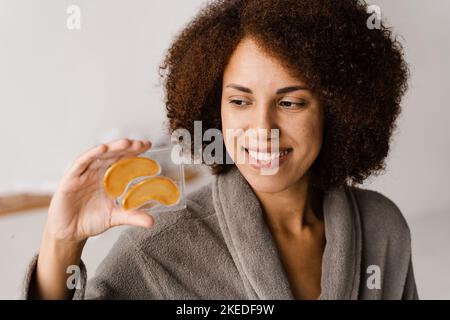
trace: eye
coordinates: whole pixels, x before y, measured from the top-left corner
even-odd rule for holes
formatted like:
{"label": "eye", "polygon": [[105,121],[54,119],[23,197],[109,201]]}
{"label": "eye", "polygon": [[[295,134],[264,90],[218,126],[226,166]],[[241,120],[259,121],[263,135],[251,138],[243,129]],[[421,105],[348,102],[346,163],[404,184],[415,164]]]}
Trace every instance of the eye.
{"label": "eye", "polygon": [[229,103],[237,106],[243,106],[250,105],[251,103],[246,101],[237,99],[232,99],[234,100],[230,100]]}
{"label": "eye", "polygon": [[309,104],[305,101],[297,102],[290,101],[286,101],[286,100],[284,101],[280,101],[280,106],[287,109],[297,109],[304,108]]}

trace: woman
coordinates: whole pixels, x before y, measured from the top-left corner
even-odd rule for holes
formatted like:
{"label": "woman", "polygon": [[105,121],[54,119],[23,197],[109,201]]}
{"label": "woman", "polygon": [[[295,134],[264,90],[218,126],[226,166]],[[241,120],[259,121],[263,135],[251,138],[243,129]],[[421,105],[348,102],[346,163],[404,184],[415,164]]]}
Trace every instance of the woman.
{"label": "woman", "polygon": [[[380,193],[355,187],[372,174],[382,170],[406,85],[408,73],[400,45],[382,24],[379,29],[368,29],[366,6],[357,1],[226,0],[209,3],[178,36],[172,45],[161,68],[167,92],[166,106],[171,130],[183,128],[193,131],[194,121],[201,120],[204,127],[222,129],[226,151],[236,164],[212,163],[211,168],[215,176],[212,182],[188,196],[187,209],[153,216],[137,211],[125,212],[112,208],[100,208],[95,200],[98,166],[141,153],[150,148],[150,142],[122,140],[99,146],[80,156],[63,178],[52,200],[39,254],[33,259],[26,278],[24,294],[25,298],[66,299],[97,298],[156,299],[416,299],[417,294],[411,261],[410,233],[402,214],[394,203]],[[125,231],[98,269],[94,278],[86,284],[86,270],[80,258],[86,239],[119,225],[137,226]],[[279,139],[264,139],[265,147],[252,148],[248,138],[235,145],[235,137],[228,135],[233,130],[253,130],[277,130]],[[81,280],[77,289],[71,290],[66,286],[67,266],[81,266]],[[279,163],[276,173],[267,176],[260,173],[269,158]],[[248,161],[236,161],[240,156]]]}

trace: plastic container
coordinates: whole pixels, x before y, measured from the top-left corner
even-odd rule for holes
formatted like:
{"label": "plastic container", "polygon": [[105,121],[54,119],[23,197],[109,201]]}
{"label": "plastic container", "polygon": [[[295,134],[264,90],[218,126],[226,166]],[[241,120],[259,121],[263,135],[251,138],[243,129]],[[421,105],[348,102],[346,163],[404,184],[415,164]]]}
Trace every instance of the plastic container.
{"label": "plastic container", "polygon": [[100,179],[99,184],[103,191],[103,196],[124,211],[133,210],[140,210],[152,213],[180,210],[186,207],[185,190],[185,181],[183,164],[173,160],[172,155],[173,147],[165,147],[158,149],[152,149],[135,157],[127,157],[106,165],[101,170],[99,176]]}

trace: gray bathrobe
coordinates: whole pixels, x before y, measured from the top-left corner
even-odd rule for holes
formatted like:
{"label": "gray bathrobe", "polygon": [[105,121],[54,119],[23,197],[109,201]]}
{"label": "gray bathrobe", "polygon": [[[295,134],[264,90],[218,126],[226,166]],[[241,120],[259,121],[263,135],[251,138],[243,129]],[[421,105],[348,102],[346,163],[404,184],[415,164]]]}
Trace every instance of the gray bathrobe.
{"label": "gray bathrobe", "polygon": [[[75,291],[74,299],[293,299],[293,295],[286,275],[279,258],[274,240],[264,221],[259,201],[237,167],[226,174],[215,176],[212,182],[188,196],[186,209],[167,213],[155,214],[157,223],[152,229],[132,228],[125,230],[98,268],[94,277],[87,281],[86,267],[81,263],[81,288]],[[418,299],[411,259],[410,231],[404,218],[396,205],[380,193],[353,187],[343,186],[325,194],[323,208],[325,225],[326,245],[323,257],[320,299]],[[36,266],[36,255],[31,262],[25,278],[23,298],[28,298],[29,284]]]}

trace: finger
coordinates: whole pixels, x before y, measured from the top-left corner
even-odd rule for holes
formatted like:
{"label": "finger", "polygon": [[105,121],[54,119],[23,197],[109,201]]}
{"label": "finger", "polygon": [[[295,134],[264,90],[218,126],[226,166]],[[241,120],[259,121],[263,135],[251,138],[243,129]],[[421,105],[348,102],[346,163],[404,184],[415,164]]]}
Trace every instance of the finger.
{"label": "finger", "polygon": [[129,148],[139,140],[135,140],[124,138],[126,139],[115,140],[108,143],[105,145],[108,145],[108,152],[113,152],[122,151]]}
{"label": "finger", "polygon": [[129,155],[133,155],[141,153],[147,150],[151,147],[151,142],[149,141],[132,140],[130,144],[125,148],[116,148],[113,146],[110,147],[107,153],[103,154],[97,158],[101,160],[117,158]]}
{"label": "finger", "polygon": [[111,216],[110,225],[112,227],[124,225],[135,226],[141,227],[148,228],[152,227],[155,223],[153,216],[146,212],[137,210],[131,211],[124,211],[118,208],[117,207]]}
{"label": "finger", "polygon": [[122,139],[120,140],[116,140],[107,144],[102,144],[90,150],[76,159],[76,160],[70,171],[70,175],[79,177],[84,174],[93,163],[99,161],[95,161],[109,158],[120,157],[124,152],[129,151],[129,153],[142,152],[151,147],[151,141],[135,141],[128,139]]}
{"label": "finger", "polygon": [[99,156],[100,156],[108,151],[108,146],[104,144],[101,144],[91,149],[77,158],[72,166],[69,170],[69,175],[74,176],[78,176]]}
{"label": "finger", "polygon": [[91,162],[90,164],[83,173],[84,174],[91,171],[95,171],[102,168],[105,170],[114,163],[125,158],[135,157],[144,152],[148,150],[151,146],[151,142],[147,141],[134,141],[132,145],[127,149],[121,151],[109,152],[103,154],[97,157],[96,161]]}
{"label": "finger", "polygon": [[116,140],[106,144],[101,144],[98,148],[101,148],[101,152],[95,152],[98,151],[96,147],[82,155],[75,161],[74,170],[74,175],[79,176],[83,174],[91,164],[93,162],[104,154],[118,151],[129,147],[133,142],[129,139],[119,139],[121,140]]}

